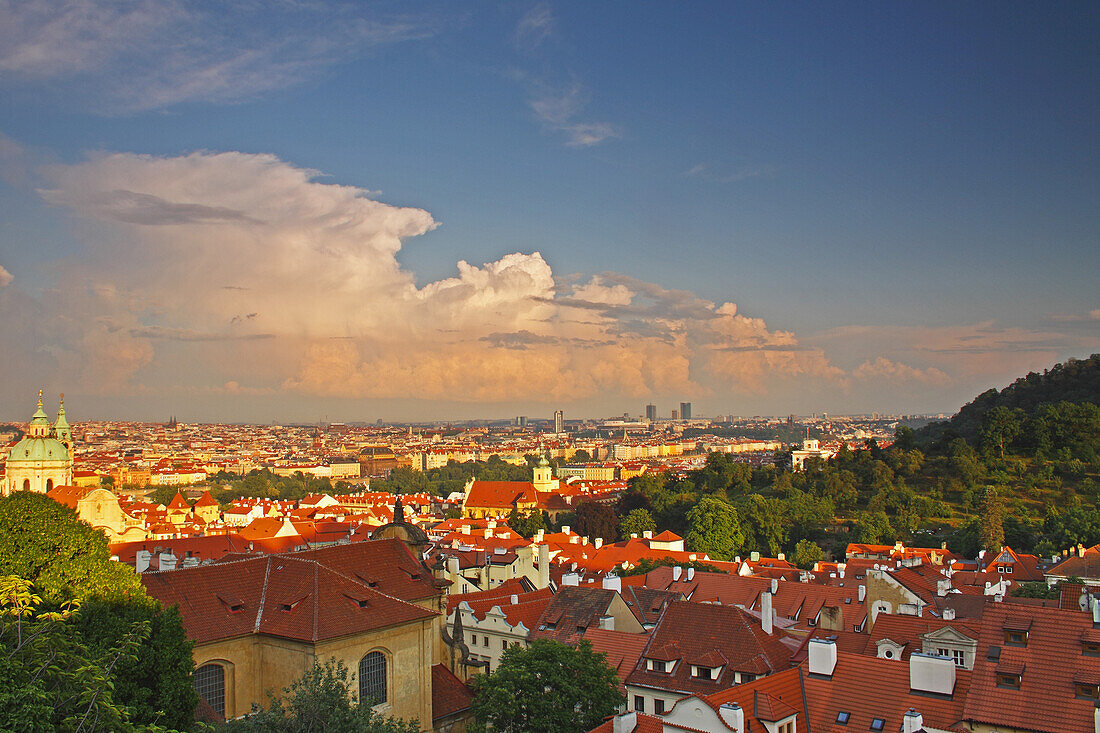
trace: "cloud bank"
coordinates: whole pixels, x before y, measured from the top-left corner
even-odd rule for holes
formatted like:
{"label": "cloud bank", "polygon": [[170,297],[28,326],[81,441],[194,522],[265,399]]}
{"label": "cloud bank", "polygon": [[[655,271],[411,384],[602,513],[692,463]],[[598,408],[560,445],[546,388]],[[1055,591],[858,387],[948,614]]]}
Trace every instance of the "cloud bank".
{"label": "cloud bank", "polygon": [[[85,250],[78,257],[53,264],[53,284],[42,292],[27,292],[0,268],[0,309],[12,316],[0,322],[0,344],[32,344],[13,357],[12,373],[65,384],[67,391],[112,395],[209,394],[266,396],[303,404],[319,399],[396,400],[403,404],[582,405],[591,410],[658,399],[688,398],[740,412],[836,409],[839,403],[878,405],[887,397],[917,399],[959,386],[959,377],[1021,367],[1042,368],[1066,345],[1060,335],[1000,328],[991,323],[945,328],[843,327],[804,340],[741,311],[733,301],[718,302],[613,272],[562,278],[540,252],[514,251],[480,265],[458,260],[454,276],[421,285],[396,257],[406,243],[438,227],[429,211],[377,201],[367,189],[320,181],[320,173],[264,154],[198,152],[172,157],[119,153],[93,155],[81,163],[49,166],[40,171],[40,196],[69,214]],[[844,369],[827,354],[842,355],[852,366]],[[1006,364],[1006,353],[1027,356]]]}

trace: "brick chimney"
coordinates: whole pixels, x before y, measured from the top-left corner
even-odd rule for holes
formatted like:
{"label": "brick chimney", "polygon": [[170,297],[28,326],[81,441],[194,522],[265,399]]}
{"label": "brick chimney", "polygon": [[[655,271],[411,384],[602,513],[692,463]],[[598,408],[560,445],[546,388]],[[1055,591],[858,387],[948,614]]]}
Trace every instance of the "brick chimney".
{"label": "brick chimney", "polygon": [[760,597],[761,623],[763,631],[770,635],[773,633],[773,600],[771,592],[763,592]]}
{"label": "brick chimney", "polygon": [[550,579],[550,568],[549,547],[545,544],[538,545],[538,575],[539,589],[549,587]]}

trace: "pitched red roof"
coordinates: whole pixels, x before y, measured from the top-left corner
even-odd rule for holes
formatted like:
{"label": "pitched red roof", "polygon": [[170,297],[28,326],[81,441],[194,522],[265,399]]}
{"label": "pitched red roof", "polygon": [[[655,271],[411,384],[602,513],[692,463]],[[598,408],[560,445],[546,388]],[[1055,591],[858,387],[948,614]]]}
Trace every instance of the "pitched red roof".
{"label": "pitched red roof", "polygon": [[211,495],[209,491],[204,491],[201,497],[196,502],[194,506],[199,507],[212,506],[216,507],[220,505]]}
{"label": "pitched red roof", "polygon": [[148,593],[166,607],[178,603],[185,630],[190,638],[201,643],[256,633],[307,642],[313,642],[430,618],[436,614],[421,607],[385,594],[314,561],[289,555],[274,555],[170,571],[142,574],[141,579]]}
{"label": "pitched red roof", "polygon": [[[1083,673],[1100,678],[1100,658],[1083,655],[1082,637],[1093,632],[1091,613],[1011,604],[990,603],[982,618],[971,691],[965,710],[967,720],[998,726],[1048,732],[1093,730],[1093,701],[1075,698],[1074,676]],[[997,686],[996,674],[999,669],[1022,669],[1020,690]],[[1022,630],[1026,627],[1027,636],[1026,647],[1010,646],[1005,643],[1006,630]]]}
{"label": "pitched red roof", "polygon": [[177,492],[171,501],[168,505],[168,509],[179,509],[188,510],[190,507],[180,492]]}
{"label": "pitched red roof", "polygon": [[60,504],[76,509],[78,502],[86,496],[90,491],[95,490],[91,487],[63,486],[57,486],[46,493],[47,496]]}
{"label": "pitched red roof", "polygon": [[621,691],[625,691],[624,683],[626,676],[630,674],[636,666],[643,650],[649,639],[648,634],[638,634],[602,629],[590,629],[585,634],[585,639],[590,642],[594,652],[605,654],[606,663],[615,670],[620,681],[619,686]]}
{"label": "pitched red roof", "polygon": [[[650,636],[650,640],[641,657],[677,662],[671,673],[649,671],[642,659],[627,679],[627,683],[688,694],[709,694],[736,684],[735,673],[768,674],[788,668],[793,651],[800,644],[780,631],[770,635],[762,630],[759,621],[738,607],[683,601],[676,601],[669,604]],[[692,675],[691,666],[711,666],[717,653],[724,660],[717,679],[701,679]]]}
{"label": "pitched red roof", "polygon": [[533,503],[537,501],[537,493],[532,482],[516,481],[488,481],[474,480],[466,497],[465,506],[469,507],[505,509],[511,507],[517,503]]}
{"label": "pitched red roof", "polygon": [[470,710],[473,696],[469,688],[443,664],[435,664],[431,670],[432,694],[432,717],[434,722]]}

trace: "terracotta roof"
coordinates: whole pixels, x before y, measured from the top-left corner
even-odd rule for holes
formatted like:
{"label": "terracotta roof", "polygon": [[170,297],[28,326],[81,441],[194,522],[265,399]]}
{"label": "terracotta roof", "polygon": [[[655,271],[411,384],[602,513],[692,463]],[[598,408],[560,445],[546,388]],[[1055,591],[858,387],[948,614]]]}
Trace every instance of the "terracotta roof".
{"label": "terracotta roof", "polygon": [[483,508],[506,508],[511,507],[518,503],[534,503],[538,500],[537,493],[532,482],[518,481],[488,481],[474,480],[466,497],[465,506]]}
{"label": "terracotta roof", "polygon": [[177,492],[171,501],[168,505],[168,509],[182,509],[186,510],[191,508],[190,507],[180,492]]}
{"label": "terracotta roof", "polygon": [[190,638],[199,643],[256,633],[310,642],[431,618],[433,612],[374,590],[315,562],[286,555],[277,555],[164,572],[142,574],[141,579],[149,594],[166,607],[178,603],[185,628]]}
{"label": "terracotta roof", "polygon": [[432,665],[431,673],[432,691],[432,717],[434,722],[469,710],[472,703],[473,695],[469,688],[443,664]]}
{"label": "terracotta roof", "polygon": [[905,615],[879,614],[875,624],[868,637],[865,653],[876,656],[876,643],[887,638],[903,647],[903,659],[908,658],[913,651],[920,651],[922,647],[921,635],[948,626],[976,641],[979,635],[978,624],[955,620],[951,621],[934,618]]}
{"label": "terracotta roof", "polygon": [[196,502],[194,506],[197,507],[213,506],[217,507],[219,504],[211,495],[209,491],[204,491],[201,497]]}
{"label": "terracotta roof", "polygon": [[531,638],[549,638],[568,644],[576,644],[588,629],[599,627],[600,617],[605,615],[616,594],[614,590],[592,587],[564,586],[559,589],[532,630]]}
{"label": "terracotta roof", "polygon": [[[965,711],[965,719],[1003,727],[1012,727],[1051,733],[1074,730],[1093,730],[1093,701],[1075,698],[1074,675],[1079,673],[1100,674],[1100,658],[1083,655],[1082,636],[1093,630],[1091,613],[993,603],[988,606],[982,620],[971,693]],[[1019,690],[996,686],[997,667],[1023,670]],[[1006,630],[1021,630],[1027,626],[1026,647],[1010,646],[1005,643]]]}
{"label": "terracotta roof", "polygon": [[623,684],[627,675],[631,673],[637,664],[642,651],[649,639],[648,635],[601,629],[591,629],[585,633],[585,639],[591,643],[594,652],[605,654],[607,664],[615,670],[620,682],[620,691],[626,690]]}
{"label": "terracotta roof", "polygon": [[87,495],[90,491],[95,490],[91,487],[61,486],[57,486],[46,493],[47,496],[60,504],[76,509],[77,503]]}
{"label": "terracotta roof", "polygon": [[[735,673],[768,674],[788,668],[795,643],[788,646],[782,642],[787,636],[781,632],[770,635],[763,631],[758,620],[738,607],[678,601],[669,604],[657,625],[650,634],[651,639],[633,673],[628,676],[628,683],[689,694],[709,694],[735,684]],[[722,664],[718,679],[701,679],[692,675],[692,665],[704,665],[716,652],[729,662]],[[644,662],[646,658],[661,660],[679,660],[670,673],[649,671]]]}
{"label": "terracotta roof", "polygon": [[1100,577],[1100,545],[1095,545],[1083,551],[1083,557],[1078,554],[1073,554],[1067,557],[1047,571],[1047,575],[1054,575],[1068,578],[1075,577],[1095,579]]}
{"label": "terracotta roof", "polygon": [[[649,715],[639,712],[636,716],[636,724],[634,728],[625,733],[661,733],[664,729],[663,718]],[[614,729],[614,717],[607,720],[599,726],[593,729],[589,733],[613,733]]]}

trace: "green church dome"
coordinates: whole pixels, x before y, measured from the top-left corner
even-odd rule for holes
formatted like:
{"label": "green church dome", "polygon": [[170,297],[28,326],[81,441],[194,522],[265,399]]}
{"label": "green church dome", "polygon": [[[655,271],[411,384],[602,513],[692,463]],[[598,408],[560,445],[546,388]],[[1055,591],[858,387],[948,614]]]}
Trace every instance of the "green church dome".
{"label": "green church dome", "polygon": [[54,461],[69,460],[68,449],[59,441],[53,438],[25,437],[10,450],[7,462],[9,467],[19,464],[41,461]]}

